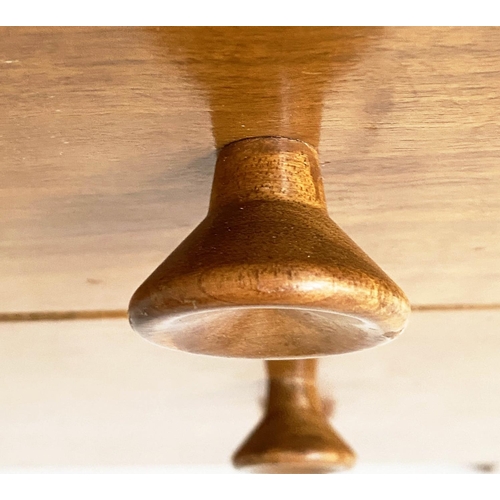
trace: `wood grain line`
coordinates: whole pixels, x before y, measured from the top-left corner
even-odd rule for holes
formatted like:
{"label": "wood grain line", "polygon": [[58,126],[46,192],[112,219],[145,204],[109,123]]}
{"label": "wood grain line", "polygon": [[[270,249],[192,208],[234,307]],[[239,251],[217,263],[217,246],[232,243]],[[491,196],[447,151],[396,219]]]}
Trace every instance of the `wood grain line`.
{"label": "wood grain line", "polygon": [[0,322],[19,322],[42,321],[54,321],[77,320],[111,319],[122,319],[127,318],[127,310],[91,310],[87,311],[43,311],[31,312],[9,313],[0,313]]}
{"label": "wood grain line", "polygon": [[[43,311],[10,313],[0,313],[0,323],[13,322],[52,321],[84,320],[113,319],[127,319],[127,310],[88,310],[86,311]],[[492,304],[435,304],[413,305],[412,312],[436,312],[461,311],[500,310],[500,303]]]}

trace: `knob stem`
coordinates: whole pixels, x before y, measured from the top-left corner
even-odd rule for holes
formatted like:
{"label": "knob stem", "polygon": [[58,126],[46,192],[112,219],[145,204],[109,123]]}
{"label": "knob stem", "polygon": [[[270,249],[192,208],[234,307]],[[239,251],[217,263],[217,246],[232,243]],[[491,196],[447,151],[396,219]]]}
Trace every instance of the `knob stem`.
{"label": "knob stem", "polygon": [[321,412],[322,408],[321,401],[316,388],[316,376],[317,360],[310,358],[306,359],[277,361],[266,361],[266,366],[268,377],[267,414],[274,414],[284,411],[289,412],[291,407],[295,410],[299,408],[306,410]]}
{"label": "knob stem", "polygon": [[285,201],[299,203],[326,210],[325,194],[316,150],[304,142],[285,138],[251,138],[232,143],[221,150],[216,164],[212,189],[209,212],[226,205],[235,204],[243,204],[253,201]]}

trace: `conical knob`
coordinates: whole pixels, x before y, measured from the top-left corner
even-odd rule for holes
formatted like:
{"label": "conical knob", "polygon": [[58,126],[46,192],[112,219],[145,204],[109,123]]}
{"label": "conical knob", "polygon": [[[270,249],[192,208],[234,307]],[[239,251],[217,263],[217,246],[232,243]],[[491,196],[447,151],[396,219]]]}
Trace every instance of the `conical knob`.
{"label": "conical knob", "polygon": [[233,462],[236,467],[243,468],[253,472],[274,473],[313,473],[336,472],[348,469],[354,465],[356,458],[354,452],[336,433],[331,427],[325,414],[315,384],[315,376],[317,360],[313,359],[277,361],[266,362],[269,377],[267,407],[265,415],[257,427],[233,456]]}
{"label": "conical knob", "polygon": [[375,346],[391,340],[404,329],[410,309],[405,293],[328,217],[317,152],[304,142],[281,138],[252,138],[233,143],[220,150],[216,166],[208,215],[180,245],[136,291],[130,303],[129,312],[132,327],[150,341],[164,346],[196,353],[233,357],[273,359],[317,356],[344,353]]}

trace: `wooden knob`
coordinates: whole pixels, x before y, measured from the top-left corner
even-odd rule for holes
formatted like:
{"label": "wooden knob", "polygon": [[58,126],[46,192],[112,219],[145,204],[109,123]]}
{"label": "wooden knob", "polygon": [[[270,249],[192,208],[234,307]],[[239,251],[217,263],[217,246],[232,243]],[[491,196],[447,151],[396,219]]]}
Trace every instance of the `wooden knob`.
{"label": "wooden knob", "polygon": [[233,457],[233,464],[238,468],[244,468],[252,472],[275,473],[314,473],[335,472],[345,470],[353,466],[356,459],[354,452],[336,433],[331,427],[325,414],[317,390],[315,380],[317,359],[303,359],[305,360],[271,361],[266,362],[269,377],[266,415],[240,448],[236,452]]}
{"label": "wooden knob", "polygon": [[408,300],[399,287],[328,217],[317,152],[304,142],[283,138],[264,137],[243,140],[228,145],[220,151],[216,166],[208,215],[136,291],[130,302],[129,314],[132,327],[147,339],[159,345],[197,353],[221,356],[272,359],[307,357],[344,353],[375,346],[391,340],[405,328],[410,309]]}

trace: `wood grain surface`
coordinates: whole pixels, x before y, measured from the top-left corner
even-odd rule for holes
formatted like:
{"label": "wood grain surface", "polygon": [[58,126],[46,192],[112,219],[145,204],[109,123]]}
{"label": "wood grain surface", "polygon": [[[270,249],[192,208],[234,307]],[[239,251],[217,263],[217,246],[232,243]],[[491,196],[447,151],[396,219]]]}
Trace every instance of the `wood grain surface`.
{"label": "wood grain surface", "polygon": [[500,304],[500,30],[496,28],[287,29],[279,31],[237,28],[181,29],[127,28],[0,28],[0,312],[11,312],[125,309],[131,293],[200,221],[207,211],[216,147],[235,139],[261,134],[292,135],[318,143],[330,216],[403,288],[414,305]]}
{"label": "wood grain surface", "polygon": [[217,160],[208,214],[194,230],[135,291],[129,306],[130,325],[141,335],[155,344],[200,354],[246,358],[281,359],[345,353],[376,346],[393,340],[405,329],[411,308],[405,294],[328,216],[318,156],[315,149],[302,141],[273,137],[261,137],[236,141],[221,149]]}
{"label": "wood grain surface", "polygon": [[[138,466],[228,464],[232,453],[263,415],[259,400],[265,396],[266,380],[263,361],[216,358],[187,354],[153,346],[131,331],[125,319],[110,320],[8,323],[0,324],[0,441],[2,445],[0,467],[69,466]],[[500,356],[500,311],[440,312],[414,313],[407,331],[394,342],[380,348],[321,359],[318,370],[319,395],[335,400],[331,424],[355,451],[360,463],[471,464],[500,462],[500,379],[498,375]]]}

